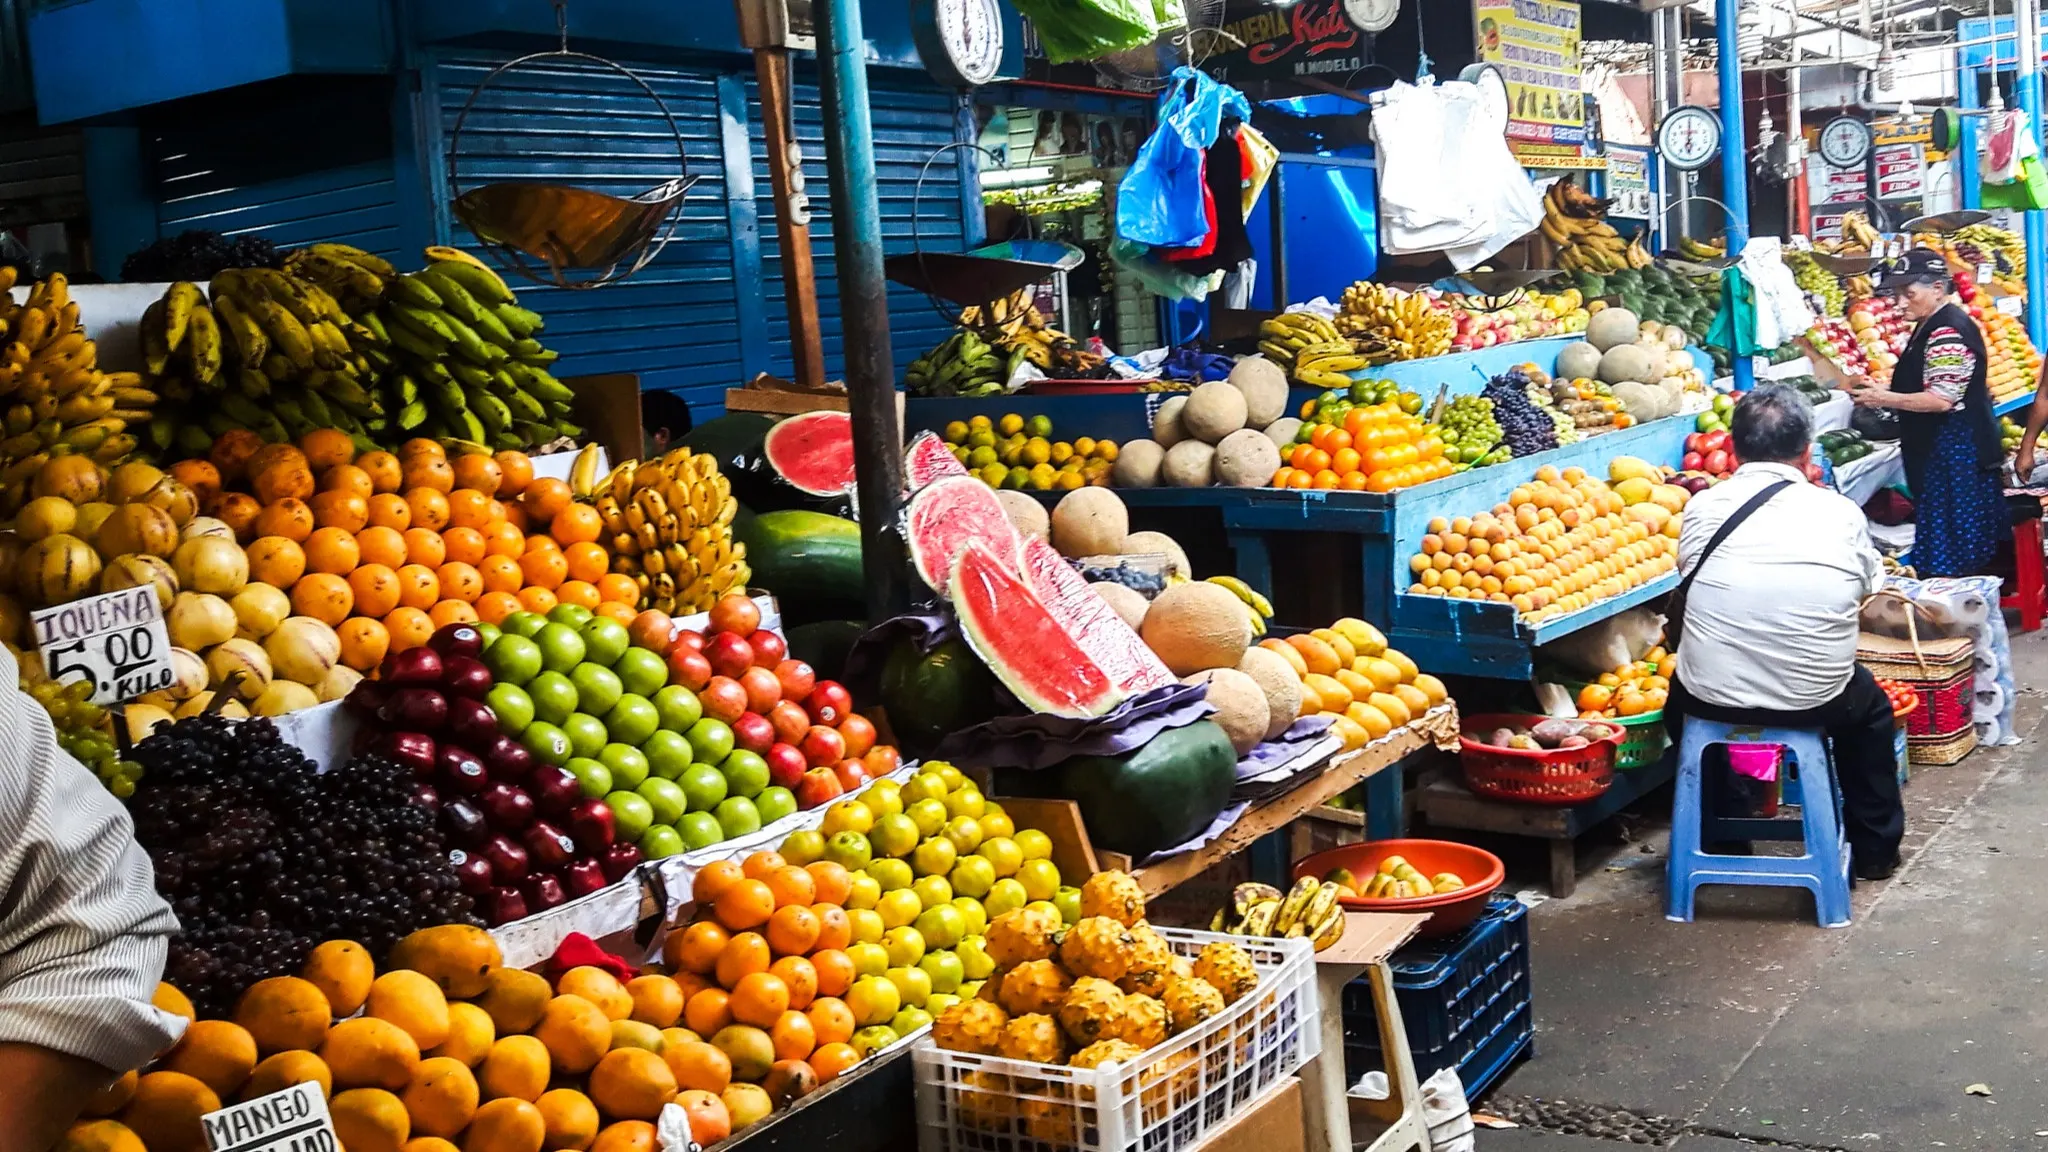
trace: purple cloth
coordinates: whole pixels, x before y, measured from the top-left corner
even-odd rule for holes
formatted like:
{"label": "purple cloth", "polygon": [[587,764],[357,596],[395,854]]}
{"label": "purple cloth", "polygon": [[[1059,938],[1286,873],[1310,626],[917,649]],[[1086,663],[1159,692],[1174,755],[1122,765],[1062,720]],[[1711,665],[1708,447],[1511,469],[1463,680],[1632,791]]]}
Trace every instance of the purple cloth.
{"label": "purple cloth", "polygon": [[1134,863],[1134,867],[1149,866],[1182,854],[1198,850],[1206,846],[1231,828],[1250,806],[1249,802],[1234,802],[1226,806],[1205,830],[1190,840],[1176,846],[1156,852]]}
{"label": "purple cloth", "polygon": [[1028,713],[1002,716],[946,736],[935,755],[961,767],[1042,769],[1076,756],[1118,756],[1138,748],[1163,731],[1192,723],[1214,712],[1203,686],[1172,684],[1126,700],[1100,718],[1073,718]]}

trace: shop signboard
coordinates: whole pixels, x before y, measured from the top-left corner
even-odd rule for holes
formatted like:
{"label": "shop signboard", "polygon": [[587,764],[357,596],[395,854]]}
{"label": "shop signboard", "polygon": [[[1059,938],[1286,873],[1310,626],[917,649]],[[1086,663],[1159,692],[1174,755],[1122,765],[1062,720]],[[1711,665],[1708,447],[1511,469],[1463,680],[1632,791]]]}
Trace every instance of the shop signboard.
{"label": "shop signboard", "polygon": [[1810,235],[1815,240],[1831,240],[1841,238],[1843,217],[1851,211],[1869,212],[1868,201],[1859,197],[1855,199],[1817,205],[1812,208]]}
{"label": "shop signboard", "polygon": [[1923,193],[1925,169],[1921,145],[1915,143],[1904,143],[1877,147],[1874,157],[1877,171],[1877,198],[1888,201],[1920,199]]}
{"label": "shop signboard", "polygon": [[1359,29],[1346,14],[1344,0],[1305,0],[1289,5],[1231,0],[1225,11],[1222,42],[1243,45],[1209,58],[1203,69],[1226,83],[1240,84],[1250,80],[1318,78],[1342,86],[1347,78],[1369,65],[1371,36]]}
{"label": "shop signboard", "polygon": [[1843,169],[1822,165],[1823,177],[1819,191],[1821,200],[1828,201],[1854,200],[1863,198],[1867,195],[1868,183],[1866,171],[1861,168]]}
{"label": "shop signboard", "polygon": [[1649,172],[1649,149],[1610,145],[1607,150],[1607,195],[1610,200],[1609,215],[1632,219],[1649,219],[1652,213],[1651,188]]}
{"label": "shop signboard", "polygon": [[1586,94],[1582,91],[1580,43],[1582,31],[1580,5],[1574,0],[1474,0],[1479,60],[1500,67],[1506,84],[1510,118],[1507,135],[1517,155],[1530,167],[1563,167],[1550,161],[1567,152],[1573,155],[1586,144]]}

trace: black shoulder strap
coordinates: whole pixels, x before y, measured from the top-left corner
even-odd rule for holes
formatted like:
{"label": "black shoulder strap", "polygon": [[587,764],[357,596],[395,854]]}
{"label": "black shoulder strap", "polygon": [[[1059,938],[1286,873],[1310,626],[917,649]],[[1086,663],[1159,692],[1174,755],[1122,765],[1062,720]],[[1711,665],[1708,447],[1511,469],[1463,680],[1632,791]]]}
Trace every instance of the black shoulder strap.
{"label": "black shoulder strap", "polygon": [[1684,598],[1694,579],[1730,533],[1748,517],[1782,490],[1791,486],[1793,481],[1781,480],[1768,485],[1756,493],[1733,513],[1717,530],[1703,550],[1693,569],[1684,577],[1674,596]]}

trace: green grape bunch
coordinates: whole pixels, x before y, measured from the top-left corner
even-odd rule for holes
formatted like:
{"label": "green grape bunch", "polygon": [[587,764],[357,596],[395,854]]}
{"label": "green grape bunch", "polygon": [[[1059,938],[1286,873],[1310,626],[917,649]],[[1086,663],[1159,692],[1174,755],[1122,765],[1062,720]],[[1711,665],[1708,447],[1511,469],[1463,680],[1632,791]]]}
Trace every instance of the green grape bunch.
{"label": "green grape bunch", "polygon": [[1445,408],[1439,421],[1437,434],[1445,446],[1445,455],[1462,469],[1500,463],[1513,455],[1504,443],[1502,430],[1495,417],[1493,401],[1475,394],[1454,398]]}
{"label": "green grape bunch", "polygon": [[121,758],[113,730],[113,718],[108,708],[90,701],[93,685],[89,679],[62,685],[44,678],[23,686],[50,716],[62,749],[94,773],[115,797],[125,800],[133,794],[143,771],[139,764]]}

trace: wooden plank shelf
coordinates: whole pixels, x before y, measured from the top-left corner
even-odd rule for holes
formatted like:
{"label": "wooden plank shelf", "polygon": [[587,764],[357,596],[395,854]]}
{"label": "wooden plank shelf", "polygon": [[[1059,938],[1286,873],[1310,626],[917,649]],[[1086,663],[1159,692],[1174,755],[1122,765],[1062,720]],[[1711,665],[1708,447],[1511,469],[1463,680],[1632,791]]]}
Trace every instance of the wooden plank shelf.
{"label": "wooden plank shelf", "polygon": [[1458,730],[1456,705],[1447,704],[1431,710],[1424,717],[1365,747],[1334,757],[1322,773],[1315,774],[1287,793],[1247,809],[1229,829],[1205,846],[1146,867],[1133,868],[1128,856],[1096,850],[1102,867],[1130,871],[1149,899],[1174,888],[1305,814],[1323,807],[1327,801],[1360,783],[1376,778],[1395,780],[1404,759],[1428,747],[1455,746]]}

